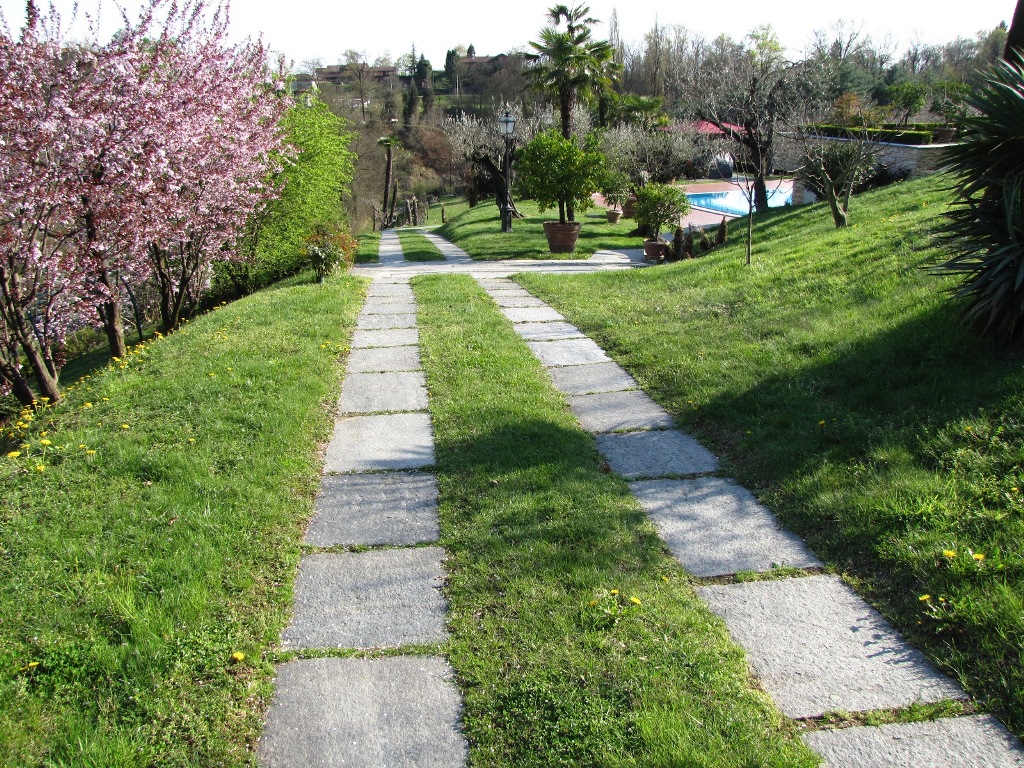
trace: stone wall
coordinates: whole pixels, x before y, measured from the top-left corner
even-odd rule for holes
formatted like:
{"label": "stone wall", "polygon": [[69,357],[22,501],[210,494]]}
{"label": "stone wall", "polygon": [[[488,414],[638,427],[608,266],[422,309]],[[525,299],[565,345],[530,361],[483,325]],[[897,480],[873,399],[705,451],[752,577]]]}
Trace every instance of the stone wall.
{"label": "stone wall", "polygon": [[[932,173],[940,169],[943,163],[944,152],[952,144],[934,144],[917,146],[879,142],[879,161],[893,171],[908,171],[911,178]],[[777,166],[788,172],[794,172],[799,166],[800,161],[797,146],[791,145],[782,148],[777,157]],[[834,138],[826,138],[827,141],[846,142],[852,139]]]}

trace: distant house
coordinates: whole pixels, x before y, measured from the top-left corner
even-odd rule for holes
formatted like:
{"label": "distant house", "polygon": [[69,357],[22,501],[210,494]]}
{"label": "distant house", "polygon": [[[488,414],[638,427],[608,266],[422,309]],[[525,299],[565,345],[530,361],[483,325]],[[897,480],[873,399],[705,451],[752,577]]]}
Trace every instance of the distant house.
{"label": "distant house", "polygon": [[[711,136],[715,137],[726,136],[726,132],[713,123],[703,120],[698,120],[682,123],[677,123],[672,125],[659,127],[655,130],[666,132],[679,133],[694,133],[704,136]],[[727,123],[723,123],[726,127],[738,133],[743,133],[743,127],[738,125]]]}
{"label": "distant house", "polygon": [[372,82],[386,85],[391,84],[398,76],[397,66],[370,66],[365,64],[355,65],[338,64],[316,69],[316,81],[340,85],[349,85],[356,79],[355,71],[357,67],[365,68]]}

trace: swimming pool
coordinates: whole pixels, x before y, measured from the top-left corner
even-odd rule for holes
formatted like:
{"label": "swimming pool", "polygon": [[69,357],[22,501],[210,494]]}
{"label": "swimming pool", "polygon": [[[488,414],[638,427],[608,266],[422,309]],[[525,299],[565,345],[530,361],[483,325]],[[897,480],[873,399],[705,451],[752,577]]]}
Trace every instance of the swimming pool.
{"label": "swimming pool", "polygon": [[[687,196],[692,206],[708,209],[736,216],[748,215],[749,205],[746,195],[742,190],[737,189],[723,192],[699,193],[688,193]],[[792,203],[792,189],[787,189],[769,190],[768,191],[768,207],[781,207]]]}

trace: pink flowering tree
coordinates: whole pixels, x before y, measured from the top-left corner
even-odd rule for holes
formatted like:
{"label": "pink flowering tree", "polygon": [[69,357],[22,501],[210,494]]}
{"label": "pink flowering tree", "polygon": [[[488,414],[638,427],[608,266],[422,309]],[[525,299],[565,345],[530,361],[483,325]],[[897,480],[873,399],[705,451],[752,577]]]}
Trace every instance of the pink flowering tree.
{"label": "pink flowering tree", "polygon": [[12,390],[25,404],[35,400],[35,385],[50,402],[59,402],[60,353],[68,332],[91,322],[105,328],[114,355],[124,355],[120,287],[154,277],[160,290],[163,327],[172,330],[197,303],[213,259],[234,257],[234,245],[248,217],[277,192],[270,180],[286,153],[278,123],[287,104],[279,87],[280,77],[266,68],[266,51],[261,43],[226,44],[226,17],[220,7],[209,14],[203,1],[151,0],[135,23],[125,17],[122,32],[106,45],[65,46],[55,10],[43,17],[29,0],[27,21],[18,38],[0,30],[0,390]]}

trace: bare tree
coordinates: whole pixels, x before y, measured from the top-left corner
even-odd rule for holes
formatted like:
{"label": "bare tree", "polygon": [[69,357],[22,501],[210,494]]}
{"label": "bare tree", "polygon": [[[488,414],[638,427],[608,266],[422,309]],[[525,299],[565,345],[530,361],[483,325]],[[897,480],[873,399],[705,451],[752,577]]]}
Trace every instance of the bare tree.
{"label": "bare tree", "polygon": [[350,49],[344,53],[345,70],[346,76],[351,82],[359,98],[362,122],[366,123],[366,108],[367,98],[372,82],[372,76],[366,61],[366,53]]}
{"label": "bare tree", "polygon": [[742,158],[754,178],[754,201],[758,210],[766,210],[768,198],[766,179],[774,168],[776,135],[798,105],[821,98],[820,85],[813,85],[803,65],[790,63],[783,58],[781,45],[770,27],[756,29],[748,37],[751,45],[746,47],[722,37],[716,40],[703,60],[695,58],[685,84],[693,116],[711,123],[742,148]]}

